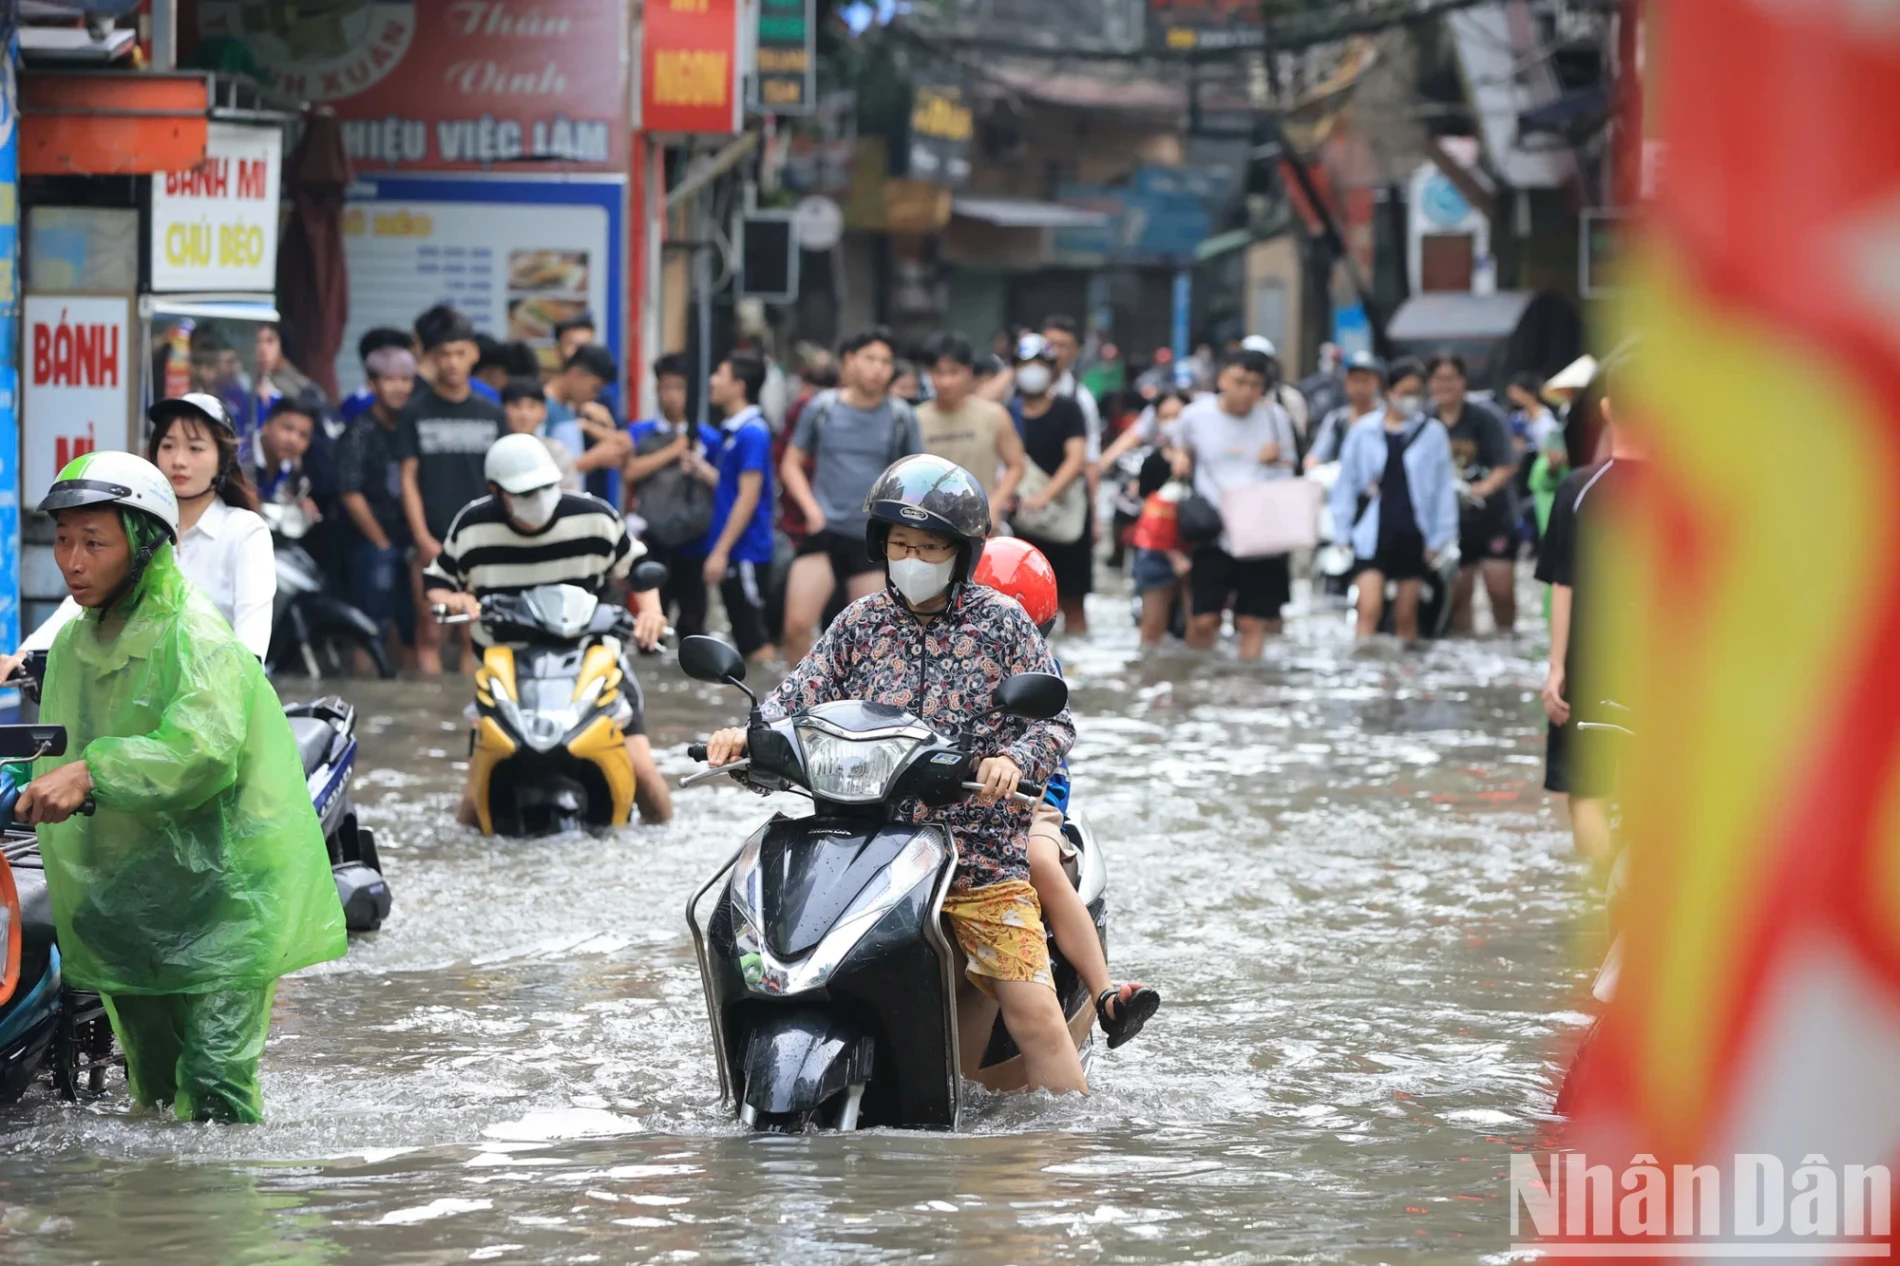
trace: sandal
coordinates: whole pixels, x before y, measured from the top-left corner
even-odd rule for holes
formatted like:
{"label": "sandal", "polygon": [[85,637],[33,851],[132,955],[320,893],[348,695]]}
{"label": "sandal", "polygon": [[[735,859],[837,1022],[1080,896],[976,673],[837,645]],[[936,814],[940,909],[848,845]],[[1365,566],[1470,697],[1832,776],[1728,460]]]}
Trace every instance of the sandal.
{"label": "sandal", "polygon": [[[1108,1048],[1113,1050],[1131,1040],[1140,1033],[1146,1023],[1156,1013],[1162,998],[1155,989],[1145,986],[1136,986],[1133,995],[1123,1001],[1120,986],[1105,989],[1095,1000],[1095,1006],[1101,1026],[1108,1039]],[[1111,1000],[1119,1003],[1117,1016],[1111,1017],[1107,1007]]]}

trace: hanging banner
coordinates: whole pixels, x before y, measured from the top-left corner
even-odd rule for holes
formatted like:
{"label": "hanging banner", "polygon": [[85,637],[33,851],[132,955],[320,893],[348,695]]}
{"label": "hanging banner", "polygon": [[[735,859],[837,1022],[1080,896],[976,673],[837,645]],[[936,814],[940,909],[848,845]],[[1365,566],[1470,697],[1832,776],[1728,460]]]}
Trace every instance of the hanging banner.
{"label": "hanging banner", "polygon": [[935,69],[919,74],[914,88],[909,156],[910,178],[961,189],[968,183],[971,167],[968,152],[973,133],[973,115],[960,73],[950,69]]}
{"label": "hanging banner", "polygon": [[21,561],[19,439],[18,415],[17,320],[19,308],[19,208],[18,185],[17,37],[9,21],[4,40],[0,40],[0,188],[0,646],[16,647],[20,639],[20,565]]}
{"label": "hanging banner", "polygon": [[494,0],[360,0],[356,3],[261,4],[251,0],[199,0],[195,7],[197,41],[228,37],[246,45],[280,95],[329,105],[343,121],[346,144],[360,175],[388,169],[448,171],[531,165],[531,171],[625,171],[630,140],[624,105],[630,58],[626,4],[517,4]]}
{"label": "hanging banner", "polygon": [[649,133],[730,135],[740,131],[742,120],[740,86],[741,37],[739,0],[650,0],[644,14],[640,127]]}
{"label": "hanging banner", "polygon": [[757,109],[779,114],[805,114],[813,108],[815,59],[813,0],[759,0],[752,102]]}
{"label": "hanging banner", "polygon": [[152,176],[150,227],[151,290],[155,292],[198,291],[274,292],[275,288],[283,134],[275,127],[249,127],[214,121],[208,127],[206,158],[193,169]]}
{"label": "hanging banner", "polygon": [[25,296],[22,353],[26,384],[21,403],[25,434],[21,497],[25,504],[36,505],[46,493],[58,471],[74,457],[99,449],[127,449],[130,438],[131,405],[137,380],[131,299],[125,296],[33,295]]}

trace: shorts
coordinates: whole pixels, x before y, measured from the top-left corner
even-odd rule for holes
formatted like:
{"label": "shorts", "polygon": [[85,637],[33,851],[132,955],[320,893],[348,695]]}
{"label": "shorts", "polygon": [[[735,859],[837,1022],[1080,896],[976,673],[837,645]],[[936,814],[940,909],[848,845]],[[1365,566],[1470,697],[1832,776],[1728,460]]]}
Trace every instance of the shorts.
{"label": "shorts", "polygon": [[1549,724],[1547,728],[1547,754],[1544,786],[1547,791],[1580,799],[1606,799],[1614,793],[1616,747],[1608,740],[1617,737],[1612,733],[1577,730],[1573,714],[1572,722],[1563,726]]}
{"label": "shorts", "polygon": [[1475,565],[1484,560],[1515,560],[1518,542],[1515,523],[1511,518],[1500,516],[1488,508],[1476,515],[1467,514],[1460,521],[1460,567]]}
{"label": "shorts", "polygon": [[1131,578],[1134,590],[1138,596],[1154,590],[1173,588],[1179,580],[1166,552],[1156,550],[1138,549],[1134,552],[1131,570]]}
{"label": "shorts", "polygon": [[1401,581],[1426,579],[1429,571],[1425,558],[1425,547],[1422,535],[1416,532],[1396,532],[1389,535],[1380,535],[1375,558],[1358,560],[1362,568],[1377,570],[1387,579]]}
{"label": "shorts", "polygon": [[742,655],[749,657],[771,642],[765,618],[765,595],[760,583],[761,569],[770,565],[737,560],[729,564],[726,576],[720,586],[721,599],[726,609],[733,641]]}
{"label": "shorts", "polygon": [[1028,834],[1032,839],[1041,838],[1049,840],[1057,850],[1059,856],[1065,858],[1072,856],[1078,851],[1063,829],[1064,817],[1063,811],[1044,800],[1038,803],[1033,810],[1032,823]]}
{"label": "shorts", "polygon": [[948,894],[942,909],[967,960],[966,975],[973,984],[994,998],[993,981],[1032,982],[1055,988],[1039,901],[1032,885],[1025,879],[1014,879],[998,884]]}
{"label": "shorts", "polygon": [[828,529],[805,537],[796,547],[795,556],[800,557],[815,554],[823,554],[829,558],[836,582],[842,583],[854,577],[882,569],[882,564],[869,557],[867,541],[863,535],[852,535]]}
{"label": "shorts", "polygon": [[1291,599],[1290,566],[1286,554],[1252,559],[1236,559],[1214,545],[1203,545],[1193,552],[1189,583],[1193,615],[1217,614],[1230,606],[1236,616],[1273,620],[1281,619],[1281,610]]}
{"label": "shorts", "polygon": [[394,623],[404,643],[413,643],[415,635],[415,614],[404,551],[400,546],[382,551],[367,541],[359,540],[350,545],[348,552],[350,600],[382,631]]}

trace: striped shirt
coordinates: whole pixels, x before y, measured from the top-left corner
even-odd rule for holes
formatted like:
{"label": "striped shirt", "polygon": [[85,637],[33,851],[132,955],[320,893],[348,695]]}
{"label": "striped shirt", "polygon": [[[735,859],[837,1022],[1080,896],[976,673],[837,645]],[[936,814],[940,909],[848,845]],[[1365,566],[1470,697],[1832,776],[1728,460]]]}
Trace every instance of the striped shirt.
{"label": "striped shirt", "polygon": [[[456,514],[436,559],[424,570],[424,588],[445,588],[480,595],[496,592],[513,592],[544,584],[574,584],[603,597],[609,581],[626,579],[635,561],[646,553],[645,546],[629,537],[624,519],[606,502],[587,493],[564,493],[549,524],[538,532],[524,533],[513,525],[498,497],[489,496],[473,501]],[[479,622],[470,627],[477,645],[491,644]]]}

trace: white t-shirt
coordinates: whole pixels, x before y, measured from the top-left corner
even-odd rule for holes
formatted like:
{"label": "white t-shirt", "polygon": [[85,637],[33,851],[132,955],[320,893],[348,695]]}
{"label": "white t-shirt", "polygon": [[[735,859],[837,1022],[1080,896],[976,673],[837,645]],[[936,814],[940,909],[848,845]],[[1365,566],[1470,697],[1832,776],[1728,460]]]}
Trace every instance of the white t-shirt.
{"label": "white t-shirt", "polygon": [[1065,371],[1058,380],[1055,387],[1055,394],[1072,397],[1081,409],[1084,416],[1086,444],[1085,454],[1087,462],[1094,463],[1099,461],[1102,449],[1102,424],[1099,406],[1092,392],[1078,380],[1072,371]]}
{"label": "white t-shirt", "polygon": [[[1192,456],[1194,491],[1219,508],[1222,489],[1292,476],[1296,443],[1290,419],[1280,406],[1263,400],[1244,416],[1229,415],[1221,406],[1217,394],[1197,398],[1182,411],[1175,428],[1175,442]],[[1277,444],[1280,452],[1272,464],[1262,464],[1259,457],[1268,444]],[[1223,535],[1220,548],[1229,548]]]}
{"label": "white t-shirt", "polygon": [[[268,654],[273,621],[276,579],[275,556],[268,524],[255,512],[230,506],[214,497],[197,523],[182,533],[174,549],[181,572],[207,595],[232,626],[240,641],[262,661]],[[49,650],[57,631],[84,610],[69,596],[49,619],[21,644],[20,651]]]}

